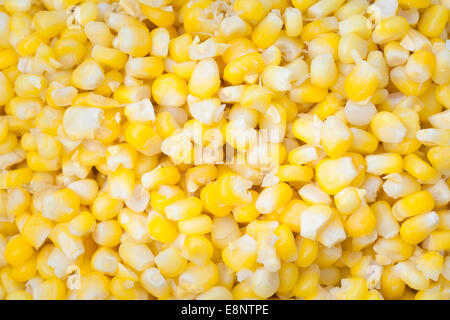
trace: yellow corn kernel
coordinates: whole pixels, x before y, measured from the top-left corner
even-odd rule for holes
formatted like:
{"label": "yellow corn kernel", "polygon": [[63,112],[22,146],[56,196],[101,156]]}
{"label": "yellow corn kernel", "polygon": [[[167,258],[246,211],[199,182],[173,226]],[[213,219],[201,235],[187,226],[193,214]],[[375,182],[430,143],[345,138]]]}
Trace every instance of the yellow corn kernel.
{"label": "yellow corn kernel", "polygon": [[408,60],[409,56],[409,51],[404,48],[397,42],[389,42],[384,48],[384,55],[386,62],[389,67],[392,67],[405,64]]}
{"label": "yellow corn kernel", "polygon": [[126,200],[130,198],[133,192],[135,181],[135,177],[134,172],[130,169],[123,168],[119,168],[108,176],[108,186],[110,195],[114,198],[121,200]]}
{"label": "yellow corn kernel", "polygon": [[366,203],[362,203],[360,207],[350,215],[345,224],[345,230],[349,236],[355,237],[359,237],[370,234],[374,230],[376,226],[376,219],[374,214],[371,209]]}
{"label": "yellow corn kernel", "polygon": [[185,80],[174,74],[166,74],[159,77],[153,82],[152,89],[152,95],[157,103],[162,106],[171,107],[178,107],[184,104],[186,100],[188,93],[188,87]]}
{"label": "yellow corn kernel", "polygon": [[367,55],[368,49],[368,44],[366,40],[361,36],[357,34],[352,32],[353,33],[344,33],[341,38],[339,42],[338,50],[338,54],[339,60],[343,63],[359,63],[354,59],[355,54],[364,59]]}
{"label": "yellow corn kernel", "polygon": [[63,10],[57,10],[53,11],[40,11],[33,16],[33,22],[37,32],[42,36],[48,38],[52,38],[56,36],[66,27],[67,13]]}
{"label": "yellow corn kernel", "polygon": [[378,139],[371,133],[361,129],[355,128],[350,128],[353,136],[353,141],[351,146],[349,150],[350,151],[356,152],[364,154],[369,154],[374,153],[378,146]]}
{"label": "yellow corn kernel", "polygon": [[0,174],[0,189],[5,189],[17,187],[21,187],[22,185],[27,184],[30,182],[32,177],[32,173],[31,169],[27,168],[19,168],[19,169],[4,171]]}
{"label": "yellow corn kernel", "polygon": [[118,215],[119,212],[122,208],[123,204],[120,200],[112,198],[109,193],[100,193],[95,199],[93,203],[91,209],[92,209],[92,213],[96,218],[97,220],[102,221],[108,220],[113,218]]}
{"label": "yellow corn kernel", "polygon": [[4,105],[8,103],[11,98],[13,98],[14,94],[13,88],[10,82],[3,72],[0,71],[0,86],[1,90],[0,99],[0,105]]}
{"label": "yellow corn kernel", "polygon": [[61,62],[61,67],[65,69],[70,69],[81,63],[82,60],[86,53],[86,49],[83,43],[77,39],[67,38],[61,38],[55,42],[53,50],[54,50],[54,54],[57,61]]}
{"label": "yellow corn kernel", "polygon": [[240,101],[242,107],[254,109],[260,112],[266,112],[269,107],[271,103],[271,96],[269,91],[265,87],[258,85],[250,85],[245,88],[242,94]]}
{"label": "yellow corn kernel", "polygon": [[291,37],[296,37],[300,35],[302,30],[303,24],[302,11],[297,8],[289,7],[285,9],[283,17],[284,19],[284,23],[286,31],[286,34]]}
{"label": "yellow corn kernel", "polygon": [[141,283],[145,290],[154,296],[160,299],[163,299],[168,297],[170,293],[170,288],[168,283],[161,273],[159,269],[155,268],[149,268],[144,271],[141,275]]}
{"label": "yellow corn kernel", "polygon": [[33,247],[27,242],[24,236],[20,235],[17,235],[11,238],[10,238],[5,248],[4,255],[5,259],[10,265],[15,266],[23,265],[23,264],[33,257],[34,251]]}
{"label": "yellow corn kernel", "polygon": [[293,87],[289,94],[291,100],[297,103],[317,103],[322,101],[326,98],[328,91],[326,88],[324,88],[312,85],[311,81],[309,79],[305,81],[299,86]]}
{"label": "yellow corn kernel", "polygon": [[222,257],[224,262],[228,267],[237,272],[238,271],[245,268],[250,270],[256,262],[257,254],[257,243],[251,236],[245,235],[230,243],[223,249],[222,253]]}
{"label": "yellow corn kernel", "polygon": [[371,51],[367,56],[367,61],[374,69],[375,67],[376,74],[378,78],[378,88],[382,88],[386,87],[389,81],[389,70],[385,60],[382,52],[380,51]]}
{"label": "yellow corn kernel", "polygon": [[366,171],[375,175],[381,175],[395,173],[400,173],[403,168],[403,159],[398,154],[394,153],[382,153],[384,154],[368,155],[366,157]]}
{"label": "yellow corn kernel", "polygon": [[172,7],[171,6],[160,8],[156,8],[142,4],[141,5],[141,9],[143,14],[153,23],[158,27],[162,27],[166,28],[172,26],[175,21],[175,13]]}
{"label": "yellow corn kernel", "polygon": [[[337,18],[333,16],[334,17],[323,17],[318,19],[303,26],[303,28],[300,37],[305,41],[309,41],[321,34],[329,32],[337,31],[339,26]],[[303,11],[300,7],[299,9]]]}
{"label": "yellow corn kernel", "polygon": [[423,247],[428,250],[438,251],[443,250],[448,250],[450,247],[450,243],[449,239],[450,233],[448,230],[436,230],[431,233],[425,240],[423,244]]}
{"label": "yellow corn kernel", "polygon": [[427,213],[415,216],[403,222],[400,229],[400,235],[405,242],[411,244],[417,244],[422,241],[433,231],[438,227],[439,223],[439,216],[433,211]]}
{"label": "yellow corn kernel", "polygon": [[16,1],[6,0],[3,4],[6,10],[12,13],[21,12],[26,12],[30,10],[31,6],[31,1]]}
{"label": "yellow corn kernel", "polygon": [[150,52],[151,48],[151,39],[149,30],[147,28],[138,26],[123,26],[119,31],[116,39],[119,50],[135,57],[141,57],[146,56]]}
{"label": "yellow corn kernel", "polygon": [[70,221],[69,225],[69,229],[70,233],[76,236],[81,237],[82,237],[88,234],[93,231],[96,222],[94,216],[88,212],[84,211]]}
{"label": "yellow corn kernel", "polygon": [[381,288],[381,292],[384,298],[388,300],[394,300],[398,299],[403,295],[405,288],[405,284],[397,274],[392,270],[392,266],[388,266],[383,269],[380,281]]}
{"label": "yellow corn kernel", "polygon": [[128,58],[126,54],[117,49],[113,48],[104,47],[99,45],[95,45],[92,50],[91,54],[93,59],[99,63],[107,67],[115,69],[122,69],[126,63]]}
{"label": "yellow corn kernel", "polygon": [[160,58],[156,57],[136,57],[134,58],[130,58],[126,63],[125,68],[127,75],[140,79],[154,79],[159,77],[163,74],[164,68],[164,63]]}
{"label": "yellow corn kernel", "polygon": [[134,121],[129,123],[126,127],[124,135],[126,142],[137,149],[141,152],[148,156],[154,155],[160,152],[161,138],[157,134],[154,128],[150,126],[143,123]]}
{"label": "yellow corn kernel", "polygon": [[217,182],[217,186],[219,189],[219,194],[215,196],[220,198],[222,205],[239,205],[249,203],[251,200],[251,194],[249,190],[247,190],[251,188],[252,182],[246,179],[239,175],[232,173],[225,173],[218,178]]}
{"label": "yellow corn kernel", "polygon": [[405,71],[408,77],[413,81],[419,83],[423,83],[432,77],[435,71],[436,65],[435,57],[430,51],[420,50],[413,53],[407,62]]}
{"label": "yellow corn kernel", "polygon": [[159,136],[163,139],[165,139],[172,135],[172,134],[175,130],[179,129],[179,126],[175,119],[170,112],[166,111],[162,111],[164,112],[161,112],[156,116],[155,123],[156,130]]}
{"label": "yellow corn kernel", "polygon": [[302,211],[300,218],[300,232],[301,236],[313,240],[315,240],[320,233],[326,226],[328,222],[332,220],[333,216],[335,213],[328,205],[320,204],[315,204]]}
{"label": "yellow corn kernel", "polygon": [[439,172],[425,161],[415,154],[410,154],[404,157],[404,169],[410,174],[417,179],[419,179],[423,183],[431,184],[437,182],[440,176]]}
{"label": "yellow corn kernel", "polygon": [[200,214],[202,210],[202,203],[200,199],[196,197],[189,197],[184,199],[179,200],[171,204],[165,208],[165,214],[168,219],[176,221],[194,217]]}
{"label": "yellow corn kernel", "polygon": [[444,30],[448,20],[448,10],[442,5],[434,5],[427,8],[424,12],[419,22],[418,27],[419,31],[428,37],[438,37]]}
{"label": "yellow corn kernel", "polygon": [[251,279],[250,279],[253,291],[256,295],[262,299],[266,299],[273,295],[276,291],[279,285],[279,277],[278,272],[272,272],[263,267],[256,269],[252,275]]}
{"label": "yellow corn kernel", "polygon": [[364,194],[363,190],[351,186],[343,189],[337,193],[334,197],[335,204],[338,211],[343,214],[347,215],[352,213],[359,208],[364,198]]}
{"label": "yellow corn kernel", "polygon": [[57,278],[53,277],[44,281],[40,284],[37,287],[33,292],[33,300],[64,300],[66,297],[66,288],[64,282]]}
{"label": "yellow corn kernel", "polygon": [[202,266],[199,266],[192,263],[187,265],[187,267],[179,277],[179,283],[180,287],[189,292],[196,294],[203,292],[211,288],[218,282],[219,278],[218,269],[216,265],[213,262],[209,261]]}
{"label": "yellow corn kernel", "polygon": [[327,117],[332,115],[336,113],[336,112],[340,110],[343,104],[343,100],[339,95],[332,93],[328,95],[327,95],[326,99],[323,101],[317,104],[316,105],[312,110],[311,108],[311,113],[317,115],[322,121],[326,119]]}
{"label": "yellow corn kernel", "polygon": [[355,278],[351,278],[341,279],[341,288],[336,288],[334,293],[338,300],[363,300],[367,296],[368,292],[367,284],[366,279],[358,277],[353,277]]}
{"label": "yellow corn kernel", "polygon": [[332,158],[336,158],[341,156],[346,153],[352,144],[353,140],[353,135],[349,128],[338,117],[334,116],[330,116],[324,121],[321,133],[322,137],[322,145],[324,149],[328,156]]}
{"label": "yellow corn kernel", "polygon": [[142,271],[150,267],[154,266],[154,256],[151,250],[146,244],[138,243],[131,241],[123,241],[120,245],[118,250],[120,257],[123,261],[134,269],[138,271]]}
{"label": "yellow corn kernel", "polygon": [[186,238],[181,253],[184,258],[197,264],[198,265],[202,265],[209,261],[213,254],[213,247],[210,240],[205,237],[201,235],[191,235]]}
{"label": "yellow corn kernel", "polygon": [[409,78],[406,72],[406,66],[399,66],[392,69],[390,73],[390,78],[395,87],[399,89],[403,94],[407,95],[420,96],[426,92],[430,86],[431,81],[430,79],[422,83],[416,82]]}
{"label": "yellow corn kernel", "polygon": [[298,266],[293,263],[284,263],[284,261],[281,265],[280,270],[278,271],[280,279],[280,284],[278,288],[277,292],[282,293],[286,293],[292,290],[297,283],[299,275],[299,270]]}
{"label": "yellow corn kernel", "polygon": [[448,83],[449,76],[448,75],[448,71],[450,66],[449,61],[449,57],[448,50],[445,50],[443,44],[441,45],[436,45],[436,51],[435,55],[436,61],[436,69],[435,73],[432,78],[435,83],[439,85],[444,85],[442,84]]}
{"label": "yellow corn kernel", "polygon": [[190,34],[188,33],[184,33],[178,37],[171,39],[169,43],[169,56],[177,62],[184,62],[190,60],[188,47],[189,48],[191,45],[193,40]]}
{"label": "yellow corn kernel", "polygon": [[250,281],[243,281],[238,284],[232,289],[232,294],[234,299],[260,299],[253,291]]}
{"label": "yellow corn kernel", "polygon": [[269,12],[264,18],[254,29],[251,38],[257,47],[264,49],[267,48],[274,43],[283,25],[283,21],[282,21],[281,17],[274,12]]}
{"label": "yellow corn kernel", "polygon": [[407,217],[415,216],[421,214],[431,211],[434,207],[434,199],[429,191],[420,191],[407,196],[396,202],[392,208],[394,217],[400,221]]}
{"label": "yellow corn kernel", "polygon": [[348,156],[335,159],[325,159],[321,161],[317,164],[316,171],[316,178],[320,188],[329,194],[334,195],[344,188],[350,185],[358,175],[358,172],[354,163],[351,157]]}
{"label": "yellow corn kernel", "polygon": [[189,79],[192,75],[197,63],[196,61],[185,61],[187,62],[176,63],[172,65],[173,72],[184,79]]}
{"label": "yellow corn kernel", "polygon": [[284,206],[291,199],[293,192],[289,185],[285,183],[280,183],[273,186],[267,187],[260,193],[256,201],[255,205],[257,210],[263,214],[267,214],[272,212]]}
{"label": "yellow corn kernel", "polygon": [[71,220],[78,212],[80,205],[79,199],[76,193],[71,190],[67,188],[62,189],[44,196],[42,206],[42,216],[51,220],[59,222],[63,222]]}
{"label": "yellow corn kernel", "polygon": [[157,168],[143,175],[141,179],[144,187],[148,189],[156,189],[163,185],[171,184],[175,184],[179,181],[180,177],[179,172],[177,168],[173,166],[163,167]]}
{"label": "yellow corn kernel", "polygon": [[[317,86],[326,88],[330,87],[335,83],[338,73],[336,65],[332,55],[330,53],[321,54],[314,57],[311,63],[311,83]],[[324,76],[326,72],[327,76]]]}
{"label": "yellow corn kernel", "polygon": [[123,75],[117,70],[111,70],[107,72],[106,71],[104,80],[101,83],[94,91],[96,93],[105,96],[109,96],[115,92],[120,86],[122,83],[124,79]]}
{"label": "yellow corn kernel", "polygon": [[4,49],[0,50],[0,69],[4,69],[18,62],[18,56],[16,52],[11,48],[12,49]]}
{"label": "yellow corn kernel", "polygon": [[101,247],[95,251],[92,256],[91,261],[91,265],[93,270],[100,272],[107,275],[113,275],[117,272],[119,261],[119,254],[115,251],[109,248]]}
{"label": "yellow corn kernel", "polygon": [[391,143],[401,143],[406,134],[406,128],[400,120],[395,114],[385,111],[381,111],[374,116],[370,124],[371,125],[371,129],[375,136],[381,141]]}
{"label": "yellow corn kernel", "polygon": [[103,68],[99,64],[93,60],[87,60],[82,63],[76,67],[72,74],[71,79],[72,82],[75,87],[84,90],[93,90],[100,86],[105,79]]}
{"label": "yellow corn kernel", "polygon": [[319,289],[319,285],[320,271],[317,265],[312,265],[302,271],[298,277],[298,281],[292,290],[292,293],[297,297],[307,298],[315,295]]}
{"label": "yellow corn kernel", "polygon": [[291,230],[291,231],[299,233],[300,231],[300,216],[302,211],[307,208],[308,205],[303,201],[298,199],[293,199],[287,204],[283,210],[280,215],[280,222],[283,224],[288,226]]}
{"label": "yellow corn kernel", "polygon": [[306,166],[294,165],[283,165],[278,168],[276,175],[280,180],[281,181],[286,182],[290,182],[297,181],[306,182],[310,181],[313,177],[313,173],[312,169]]}
{"label": "yellow corn kernel", "polygon": [[1,269],[0,274],[0,280],[2,284],[2,288],[5,293],[16,292],[14,291],[24,290],[24,284],[15,280],[12,276],[12,266],[8,266]]}
{"label": "yellow corn kernel", "polygon": [[268,65],[264,70],[262,74],[262,82],[265,87],[272,91],[277,92],[283,92],[291,89],[291,84],[290,84],[292,77],[292,72],[290,69],[276,65]]}
{"label": "yellow corn kernel", "polygon": [[442,174],[447,175],[450,170],[450,166],[447,161],[443,160],[448,158],[450,154],[450,147],[434,147],[429,150],[427,154],[427,157],[432,166]]}
{"label": "yellow corn kernel", "polygon": [[152,207],[154,210],[160,213],[164,213],[166,207],[171,204],[178,200],[186,197],[184,191],[180,187],[176,186],[167,185],[163,185],[158,189],[151,191],[150,195],[151,195],[150,199]]}
{"label": "yellow corn kernel", "polygon": [[436,285],[433,287],[428,288],[430,289],[424,290],[419,290],[416,294],[414,298],[416,300],[443,300],[443,290],[442,290],[440,285]]}
{"label": "yellow corn kernel", "polygon": [[237,85],[243,83],[246,78],[251,77],[258,74],[263,71],[264,65],[264,60],[260,54],[256,52],[251,52],[236,59],[227,64],[223,72],[223,79],[232,85]]}
{"label": "yellow corn kernel", "polygon": [[36,249],[40,248],[45,241],[49,235],[53,226],[50,220],[39,215],[35,214],[29,217],[24,224],[21,232],[24,238]]}
{"label": "yellow corn kernel", "polygon": [[414,247],[406,243],[398,236],[390,239],[379,238],[373,246],[373,248],[376,254],[377,261],[385,261],[385,264],[389,264],[395,262],[402,261],[408,259],[413,253]]}
{"label": "yellow corn kernel", "polygon": [[108,247],[112,247],[117,246],[120,242],[120,238],[122,234],[122,230],[119,224],[116,220],[106,220],[108,221],[103,221],[96,224],[93,233],[92,237],[94,241],[98,244],[102,246]]}
{"label": "yellow corn kernel", "polygon": [[348,96],[351,100],[358,101],[365,100],[374,94],[378,85],[378,77],[374,68],[366,62],[363,61],[357,64],[357,65],[345,79],[345,91]]}
{"label": "yellow corn kernel", "polygon": [[250,203],[237,206],[232,209],[232,212],[235,220],[239,223],[248,223],[256,219],[260,214],[257,209],[255,204],[258,197],[258,193],[257,192],[252,190],[251,193],[252,200]]}
{"label": "yellow corn kernel", "polygon": [[298,257],[298,253],[296,243],[293,235],[291,231],[288,226],[284,225],[279,225],[274,231],[275,235],[279,238],[278,239],[275,244],[276,251],[281,260],[287,262],[291,262],[296,261]]}
{"label": "yellow corn kernel", "polygon": [[33,298],[32,296],[29,292],[25,291],[17,291],[9,293],[8,294],[5,299],[6,300],[33,300]]}
{"label": "yellow corn kernel", "polygon": [[150,235],[156,240],[165,243],[172,242],[176,237],[178,232],[174,224],[161,215],[156,212],[152,212],[148,220],[148,226]]}
{"label": "yellow corn kernel", "polygon": [[399,226],[398,222],[394,219],[390,205],[385,201],[378,201],[371,205],[371,208],[375,216],[376,220],[376,229],[377,233],[387,239],[389,239],[397,235],[399,231]]}
{"label": "yellow corn kernel", "polygon": [[240,17],[252,24],[255,24],[266,16],[267,13],[270,9],[272,5],[271,1],[243,0],[234,1],[233,10],[237,12],[241,12]]}
{"label": "yellow corn kernel", "polygon": [[409,25],[407,20],[403,17],[399,16],[393,16],[381,20],[381,22],[377,25],[373,31],[372,35],[372,39],[374,43],[379,44],[383,44],[400,39],[407,33],[409,29]]}
{"label": "yellow corn kernel", "polygon": [[252,27],[245,21],[241,17],[237,16],[231,16],[229,17],[225,17],[220,24],[219,29],[220,36],[227,40],[232,40],[241,37],[247,37],[251,35],[252,31]]}
{"label": "yellow corn kernel", "polygon": [[169,31],[165,28],[156,28],[151,31],[152,46],[151,51],[151,55],[157,57],[165,57],[168,55],[169,49],[170,36]]}
{"label": "yellow corn kernel", "polygon": [[217,92],[220,86],[220,82],[219,71],[217,64],[212,58],[202,60],[196,65],[192,73],[188,86],[190,93],[201,98],[208,98]]}
{"label": "yellow corn kernel", "polygon": [[20,56],[27,56],[34,55],[42,43],[45,43],[45,39],[36,32],[25,37],[18,42],[16,46],[17,46],[16,50]]}
{"label": "yellow corn kernel", "polygon": [[308,145],[304,145],[304,146],[297,147],[291,150],[288,155],[288,159],[291,164],[302,165],[307,163],[318,159],[319,157],[319,153],[316,148]]}
{"label": "yellow corn kernel", "polygon": [[[1,117],[0,120],[0,143],[4,143],[3,142],[8,136],[8,122],[6,118],[5,117]],[[25,134],[22,136],[23,137]],[[31,137],[31,134],[30,135]]]}
{"label": "yellow corn kernel", "polygon": [[46,90],[48,82],[44,77],[38,75],[28,74],[20,74],[16,79],[14,85],[14,89],[16,93],[19,97],[28,98],[35,98],[40,96],[42,90]]}
{"label": "yellow corn kernel", "polygon": [[423,129],[417,131],[417,139],[425,145],[428,146],[445,146],[449,144],[450,140],[450,135],[448,130],[444,129]]}
{"label": "yellow corn kernel", "polygon": [[421,271],[426,278],[435,281],[437,281],[444,265],[444,260],[443,256],[439,253],[434,251],[430,251],[423,254],[417,257],[415,261],[417,263],[416,267]]}
{"label": "yellow corn kernel", "polygon": [[[156,265],[164,277],[175,277],[179,275],[185,268],[187,263],[181,251],[171,246],[170,247],[160,252],[156,255],[155,260]],[[205,256],[203,251],[195,251],[197,255]],[[194,249],[203,248],[202,246],[199,246],[195,243]],[[190,246],[190,250],[192,250],[192,246]]]}
{"label": "yellow corn kernel", "polygon": [[303,187],[298,190],[298,192],[301,198],[306,202],[310,204],[318,204],[322,203],[323,204],[330,205],[331,203],[331,199],[328,194],[327,194],[323,191],[316,185],[312,183],[310,183],[303,186]]}
{"label": "yellow corn kernel", "polygon": [[339,20],[343,20],[348,17],[353,15],[362,13],[368,6],[369,5],[367,1],[363,0],[352,0],[342,5],[335,13],[335,14]]}
{"label": "yellow corn kernel", "polygon": [[129,285],[127,280],[123,280],[117,277],[115,277],[111,280],[110,285],[111,295],[115,298],[121,300],[128,300],[145,299],[147,296],[145,291],[141,287],[134,284],[134,282],[132,286]]}
{"label": "yellow corn kernel", "polygon": [[402,280],[409,286],[414,289],[419,290],[426,290],[429,286],[429,280],[424,277],[419,270],[415,267],[413,263],[409,261],[405,261],[397,264],[393,267],[393,271],[397,273]]}
{"label": "yellow corn kernel", "polygon": [[450,96],[450,85],[446,84],[447,85],[441,85],[436,88],[436,98],[445,108],[450,109],[450,102],[449,104],[448,99]]}

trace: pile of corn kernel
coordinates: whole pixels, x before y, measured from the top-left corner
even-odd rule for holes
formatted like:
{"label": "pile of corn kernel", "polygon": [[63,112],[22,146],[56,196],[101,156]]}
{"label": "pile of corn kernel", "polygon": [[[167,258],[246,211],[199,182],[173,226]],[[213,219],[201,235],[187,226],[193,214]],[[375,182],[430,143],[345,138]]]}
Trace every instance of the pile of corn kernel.
{"label": "pile of corn kernel", "polygon": [[0,13],[0,299],[450,299],[450,83],[449,0],[14,0],[1,0]]}

